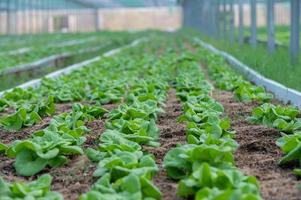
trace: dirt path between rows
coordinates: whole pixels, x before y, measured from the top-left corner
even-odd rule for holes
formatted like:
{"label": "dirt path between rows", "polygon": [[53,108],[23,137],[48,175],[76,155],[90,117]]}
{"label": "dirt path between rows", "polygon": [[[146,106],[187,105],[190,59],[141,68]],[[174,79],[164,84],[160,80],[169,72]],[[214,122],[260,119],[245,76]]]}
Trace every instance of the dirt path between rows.
{"label": "dirt path between rows", "polygon": [[157,125],[160,130],[160,137],[159,141],[161,145],[159,148],[148,148],[150,147],[145,148],[148,152],[153,153],[156,158],[156,162],[158,165],[160,170],[158,175],[154,179],[154,184],[159,187],[159,188],[162,193],[162,200],[178,200],[182,199],[176,196],[177,187],[177,183],[169,178],[168,177],[166,172],[163,168],[162,165],[164,157],[168,151],[175,147],[178,144],[184,144],[186,140],[185,135],[185,123],[177,123],[177,118],[182,114],[181,103],[176,99],[175,90],[171,89],[168,94],[166,105],[167,106],[163,108],[166,113],[162,113],[158,118]]}
{"label": "dirt path between rows", "polygon": [[262,197],[266,200],[297,200],[301,199],[301,193],[297,187],[301,182],[292,174],[292,169],[282,168],[277,165],[278,161],[282,156],[281,150],[275,144],[276,139],[280,137],[280,133],[274,129],[269,128],[259,125],[254,125],[248,122],[246,119],[251,113],[253,107],[257,106],[256,103],[243,104],[235,101],[232,93],[230,92],[215,90],[213,94],[213,97],[224,106],[226,115],[231,118],[232,127],[236,132],[236,140],[240,145],[235,155],[236,166],[242,170],[246,174],[255,176],[258,178],[261,189]]}

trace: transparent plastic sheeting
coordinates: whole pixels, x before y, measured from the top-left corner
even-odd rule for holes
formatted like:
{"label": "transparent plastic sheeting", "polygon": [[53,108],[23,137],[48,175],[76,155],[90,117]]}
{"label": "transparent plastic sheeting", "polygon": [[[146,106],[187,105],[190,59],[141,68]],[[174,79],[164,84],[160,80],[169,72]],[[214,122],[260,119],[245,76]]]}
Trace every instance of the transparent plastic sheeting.
{"label": "transparent plastic sheeting", "polygon": [[[72,65],[63,69],[53,72],[45,76],[45,78],[54,78],[58,77],[62,75],[68,74],[75,70],[85,67],[95,62],[100,61],[102,57],[107,57],[112,56],[118,53],[127,48],[132,47],[133,47],[146,40],[145,38],[141,38],[132,42],[131,44],[123,46],[124,47],[117,48],[107,52],[101,56],[98,56],[88,60],[75,64]],[[27,89],[25,88],[34,87],[32,88],[38,87],[41,83],[42,79],[35,79],[25,83],[18,86],[16,87],[18,88]],[[0,92],[0,97],[5,93],[10,91],[14,88]]]}
{"label": "transparent plastic sheeting", "polygon": [[206,43],[198,38],[195,38],[196,43],[197,42],[203,47],[225,58],[226,60],[230,65],[232,67],[239,71],[246,76],[249,80],[257,85],[265,87],[267,90],[273,93],[277,99],[282,101],[285,103],[289,103],[301,109],[301,93],[293,89],[287,87],[277,82],[267,78],[263,76],[257,72],[241,62],[234,57],[225,52],[219,50],[207,43]]}

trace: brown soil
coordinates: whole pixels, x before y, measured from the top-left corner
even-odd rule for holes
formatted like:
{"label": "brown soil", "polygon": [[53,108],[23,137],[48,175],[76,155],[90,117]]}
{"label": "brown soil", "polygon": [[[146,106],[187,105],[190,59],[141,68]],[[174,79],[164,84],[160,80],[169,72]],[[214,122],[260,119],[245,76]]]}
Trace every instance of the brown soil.
{"label": "brown soil", "polygon": [[94,171],[95,171],[96,167],[86,156],[78,156],[71,160],[68,164],[63,167],[51,169],[50,173],[53,177],[52,190],[59,192],[63,195],[65,200],[74,200],[78,199],[79,195],[87,192],[93,183],[96,182],[96,178],[92,176]]}
{"label": "brown soil", "polygon": [[[4,179],[6,181],[12,182],[15,181],[25,181],[26,179],[22,177],[17,175],[13,166],[14,160],[15,159],[11,159],[3,155],[0,155],[0,177]],[[29,178],[28,180],[33,180]]]}
{"label": "brown soil", "polygon": [[225,114],[232,120],[232,127],[236,132],[236,140],[240,145],[235,154],[236,165],[246,174],[255,176],[258,178],[261,189],[262,197],[267,200],[294,200],[301,199],[301,193],[296,187],[301,183],[292,173],[292,169],[278,166],[277,163],[282,156],[281,150],[275,144],[276,139],[280,137],[280,133],[278,131],[259,125],[250,124],[246,119],[251,113],[252,109],[259,104],[253,103],[244,104],[235,101],[232,93],[228,92],[215,90],[213,95],[216,100],[223,104],[225,110]]}
{"label": "brown soil", "polygon": [[[0,155],[0,177],[4,178],[5,180],[10,182],[17,181],[30,181],[35,180],[37,176],[41,175],[45,173],[49,173],[53,176],[52,186],[52,190],[60,192],[66,200],[73,200],[78,199],[79,195],[83,193],[88,191],[91,186],[96,180],[92,175],[96,167],[94,163],[90,162],[88,158],[85,155],[81,156],[73,156],[69,157],[69,162],[65,165],[61,167],[49,169],[49,168],[44,170],[40,173],[34,176],[25,178],[17,175],[13,167],[14,159],[7,158],[5,155]],[[92,122],[87,122],[86,125],[90,132],[86,134],[87,141],[85,142],[84,147],[85,148],[91,147],[94,148],[98,145],[99,141],[98,139],[99,137],[105,129],[104,125],[106,116],[105,115],[104,119],[95,120]],[[44,118],[41,124],[28,128],[18,132],[10,132],[8,137],[3,137],[4,141],[7,141],[8,143],[17,139],[23,139],[29,136],[33,132],[47,126],[51,118],[51,117]],[[57,109],[57,114],[65,112],[71,111],[71,104],[69,105],[59,105]],[[115,104],[102,105],[105,109],[110,110],[118,106]],[[0,130],[0,137],[2,142],[2,135]]]}
{"label": "brown soil", "polygon": [[100,120],[95,120],[91,122],[86,123],[87,128],[90,130],[89,133],[87,133],[86,137],[87,139],[84,145],[85,148],[92,147],[92,148],[96,147],[99,143],[99,139],[100,135],[104,132],[105,128],[105,120],[103,119],[98,119]]}
{"label": "brown soil", "polygon": [[154,178],[154,182],[159,188],[162,193],[162,200],[176,200],[181,199],[176,196],[177,187],[177,183],[168,177],[166,172],[163,168],[162,165],[164,157],[169,150],[173,148],[178,144],[184,144],[186,140],[185,135],[185,124],[181,123],[177,123],[177,118],[182,114],[180,102],[176,98],[174,90],[170,90],[169,93],[165,109],[164,107],[165,113],[161,114],[158,118],[157,125],[160,130],[160,137],[159,141],[161,145],[159,148],[155,148],[145,147],[147,151],[154,154],[156,158],[156,162],[159,166],[160,171],[158,175]]}
{"label": "brown soil", "polygon": [[13,165],[14,159],[10,159],[6,157],[0,157],[0,177],[4,178],[5,181],[13,182],[16,181],[30,181],[34,180],[39,176],[43,174],[48,173],[53,177],[52,184],[52,190],[59,192],[63,195],[65,200],[74,200],[78,198],[80,194],[88,191],[90,187],[96,180],[92,175],[96,168],[95,164],[91,163],[87,157],[83,155],[84,156],[75,156],[65,165],[61,167],[49,169],[49,168],[44,170],[40,173],[34,176],[30,177],[26,177],[18,176],[15,171]]}

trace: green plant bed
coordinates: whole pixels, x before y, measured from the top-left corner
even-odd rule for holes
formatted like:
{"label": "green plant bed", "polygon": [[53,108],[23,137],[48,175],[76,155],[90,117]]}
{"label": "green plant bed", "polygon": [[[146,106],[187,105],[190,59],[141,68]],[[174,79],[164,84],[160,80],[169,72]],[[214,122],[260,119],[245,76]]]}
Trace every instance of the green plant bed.
{"label": "green plant bed", "polygon": [[22,72],[15,74],[8,75],[0,77],[1,84],[0,87],[0,91],[1,91],[14,87],[23,83],[27,81],[43,77],[43,76],[60,69],[64,68],[68,66],[97,56],[106,51],[110,49],[111,48],[105,48],[101,50],[96,52],[92,52],[86,53],[79,55],[70,57],[63,60],[61,62],[58,66],[49,66],[36,69]]}
{"label": "green plant bed", "polygon": [[301,74],[300,61],[298,61],[294,64],[291,63],[289,53],[289,49],[284,47],[278,47],[273,54],[269,54],[265,45],[259,44],[256,48],[252,48],[249,44],[245,44],[242,46],[240,46],[236,43],[231,45],[226,41],[210,39],[210,38],[202,36],[201,39],[211,44],[217,48],[221,50],[229,53],[245,64],[257,71],[266,77],[276,81],[288,87],[301,91]]}
{"label": "green plant bed", "polygon": [[[285,45],[289,45],[290,41],[290,28],[289,26],[281,25],[276,25],[275,28],[275,40],[280,43]],[[258,39],[266,41],[267,39],[267,27],[258,27],[257,30],[257,35]],[[244,36],[249,37],[250,35],[250,27],[244,27]],[[237,27],[236,33],[238,34],[238,29]]]}

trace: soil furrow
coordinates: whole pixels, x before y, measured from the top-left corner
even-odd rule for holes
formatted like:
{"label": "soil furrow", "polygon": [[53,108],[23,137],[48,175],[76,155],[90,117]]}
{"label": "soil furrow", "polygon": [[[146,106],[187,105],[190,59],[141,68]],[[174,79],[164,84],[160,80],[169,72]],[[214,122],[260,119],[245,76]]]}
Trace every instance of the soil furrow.
{"label": "soil furrow", "polygon": [[280,137],[280,133],[276,130],[259,125],[250,124],[246,119],[250,115],[253,108],[259,104],[255,103],[251,103],[245,104],[235,101],[233,94],[230,92],[216,90],[214,90],[213,97],[224,106],[226,115],[231,119],[232,127],[236,132],[236,140],[240,145],[235,155],[236,166],[242,170],[245,174],[255,176],[258,178],[261,189],[262,197],[267,200],[294,200],[301,199],[301,193],[297,187],[301,182],[292,174],[292,169],[278,166],[278,160],[282,157],[282,153],[275,143],[276,139]]}
{"label": "soil furrow", "polygon": [[162,200],[176,200],[181,199],[176,196],[177,186],[177,182],[173,181],[172,179],[168,178],[167,174],[162,165],[164,157],[168,151],[175,147],[178,144],[184,144],[186,140],[185,135],[185,123],[177,123],[177,118],[182,114],[181,103],[176,99],[175,90],[171,89],[168,94],[168,98],[166,104],[164,108],[165,113],[162,113],[158,118],[157,125],[160,130],[160,137],[159,141],[161,145],[159,148],[154,148],[144,147],[147,151],[154,154],[156,158],[156,162],[158,165],[160,170],[158,175],[154,178],[154,182],[159,188],[162,193]]}

